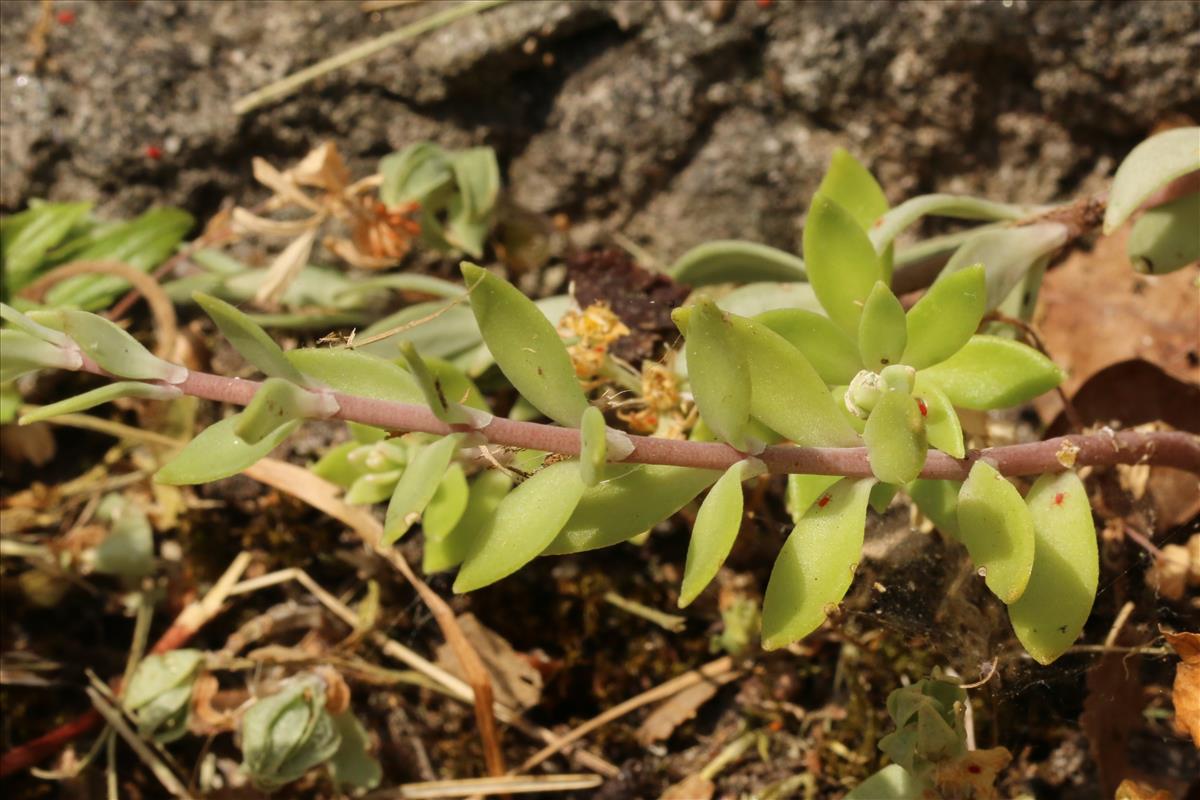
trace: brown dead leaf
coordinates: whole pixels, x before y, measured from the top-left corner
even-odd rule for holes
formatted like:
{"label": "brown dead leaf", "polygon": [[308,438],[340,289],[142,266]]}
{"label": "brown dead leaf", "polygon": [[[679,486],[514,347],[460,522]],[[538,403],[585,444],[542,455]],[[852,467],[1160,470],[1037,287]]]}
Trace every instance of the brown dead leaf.
{"label": "brown dead leaf", "polygon": [[49,425],[43,422],[26,426],[4,425],[0,437],[0,452],[17,463],[28,462],[39,468],[52,460],[56,451],[55,440]]}
{"label": "brown dead leaf", "polygon": [[1098,769],[1102,796],[1107,796],[1115,790],[1117,783],[1129,775],[1129,741],[1142,727],[1142,711],[1146,702],[1136,660],[1127,660],[1119,653],[1106,653],[1089,671],[1086,678],[1087,692],[1080,724],[1088,743],[1091,756]]}
{"label": "brown dead leaf", "polygon": [[711,800],[715,793],[715,784],[709,779],[699,774],[694,774],[689,776],[682,781],[671,786],[660,796],[660,800]]}
{"label": "brown dead leaf", "polygon": [[210,673],[204,673],[198,677],[193,685],[192,700],[192,715],[189,721],[189,729],[195,733],[208,736],[236,730],[238,722],[237,708],[248,695],[243,689],[233,693],[221,691],[216,677]]}
{"label": "brown dead leaf", "polygon": [[960,759],[942,763],[938,767],[933,778],[943,797],[961,797],[976,800],[1001,800],[995,785],[999,772],[1013,760],[1011,754],[1004,746],[985,750],[970,751]]}
{"label": "brown dead leaf", "polygon": [[1181,600],[1186,592],[1190,567],[1190,554],[1187,547],[1175,544],[1167,544],[1160,549],[1146,575],[1147,581],[1155,590],[1158,595],[1172,601]]}
{"label": "brown dead leaf", "polygon": [[1173,800],[1170,791],[1156,789],[1148,785],[1131,780],[1123,780],[1116,790],[1114,800]]}
{"label": "brown dead leaf", "polygon": [[690,687],[667,699],[649,714],[636,731],[636,737],[643,746],[659,741],[668,739],[679,725],[695,716],[702,705],[715,696],[718,687],[715,683],[705,682]]}
{"label": "brown dead leaf", "polygon": [[[537,705],[541,698],[542,678],[540,673],[527,658],[517,651],[502,637],[479,622],[473,614],[467,613],[457,617],[458,624],[467,640],[478,654],[491,677],[496,700],[505,705],[522,709],[527,709]],[[453,647],[448,642],[439,646],[437,650],[437,664],[458,677],[465,677]]]}
{"label": "brown dead leaf", "polygon": [[1190,735],[1195,745],[1200,748],[1200,633],[1189,632],[1175,633],[1164,632],[1167,641],[1180,657],[1181,661],[1177,668],[1173,689],[1173,701],[1175,709],[1174,727],[1177,732],[1183,735]]}
{"label": "brown dead leaf", "polygon": [[[1063,387],[1069,396],[1079,389],[1090,377],[1111,364],[1132,359],[1144,359],[1159,366],[1176,379],[1193,384],[1200,383],[1200,363],[1197,359],[1197,321],[1200,317],[1200,301],[1193,285],[1197,272],[1191,267],[1163,276],[1142,275],[1133,271],[1126,256],[1127,226],[1112,236],[1101,238],[1091,252],[1076,251],[1061,266],[1047,273],[1042,287],[1036,324],[1054,360],[1068,369],[1069,375]],[[1052,419],[1061,406],[1057,397],[1051,394],[1039,399],[1037,406],[1044,419]]]}
{"label": "brown dead leaf", "polygon": [[[1178,380],[1156,365],[1136,359],[1110,365],[1090,377],[1072,397],[1072,403],[1084,425],[1109,425],[1116,421],[1126,428],[1147,423],[1161,421],[1176,429],[1200,434],[1200,386]],[[1060,413],[1047,430],[1046,437],[1062,435],[1067,432],[1066,416]]]}

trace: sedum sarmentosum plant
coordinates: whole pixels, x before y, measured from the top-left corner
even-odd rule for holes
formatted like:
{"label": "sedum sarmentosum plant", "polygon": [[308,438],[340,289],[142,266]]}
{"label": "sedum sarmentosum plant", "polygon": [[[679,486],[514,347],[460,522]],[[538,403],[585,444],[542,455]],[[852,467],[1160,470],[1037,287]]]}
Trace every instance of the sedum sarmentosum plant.
{"label": "sedum sarmentosum plant", "polygon": [[[860,557],[867,509],[905,490],[941,528],[964,544],[992,591],[1006,604],[1016,635],[1035,659],[1049,664],[1077,638],[1090,612],[1099,577],[1096,538],[1085,488],[1069,466],[1154,461],[1200,472],[1200,441],[1181,433],[1096,434],[967,453],[955,408],[988,410],[1018,405],[1059,384],[1063,373],[1043,354],[1011,339],[979,331],[986,313],[1017,298],[1020,314],[1051,254],[1077,233],[1051,213],[938,195],[911,200],[890,211],[874,178],[847,154],[839,153],[813,202],[804,236],[804,258],[722,242],[674,271],[708,280],[726,280],[735,264],[750,265],[739,279],[768,278],[767,286],[714,299],[701,293],[673,316],[685,338],[679,370],[700,417],[688,440],[630,435],[613,427],[584,389],[571,354],[552,321],[563,309],[556,298],[536,304],[490,271],[464,263],[467,302],[449,306],[430,325],[455,317],[441,333],[458,337],[429,358],[418,328],[374,339],[370,347],[283,350],[245,314],[217,297],[195,296],[233,346],[266,377],[259,383],[193,372],[154,357],[122,329],[99,317],[69,308],[21,313],[5,306],[3,381],[40,368],[82,369],[119,379],[110,385],[38,410],[26,422],[80,410],[123,396],[169,399],[184,393],[245,406],[243,410],[206,429],[156,474],[159,481],[181,485],[215,480],[245,469],[289,437],[304,420],[336,418],[354,423],[354,441],[327,454],[315,470],[347,488],[353,502],[388,501],[384,538],[395,542],[420,522],[425,533],[427,571],[459,567],[455,591],[475,590],[511,574],[539,555],[574,553],[624,542],[654,527],[704,492],[687,557],[680,604],[687,605],[709,584],[735,542],[742,515],[742,483],[769,471],[790,473],[787,502],[796,522],[774,565],[763,608],[763,643],[775,649],[815,631],[847,593]],[[907,311],[893,292],[893,269],[910,256],[892,253],[895,234],[927,212],[1017,223],[985,226],[957,239],[953,253],[929,291]],[[1130,156],[1140,171],[1119,170],[1108,203],[1109,221],[1118,225],[1151,193],[1200,163],[1200,149],[1176,135],[1156,137]],[[530,409],[555,424],[493,417],[471,379],[494,363]],[[1038,476],[1024,497],[1008,476]],[[780,292],[780,279],[803,288]]]}

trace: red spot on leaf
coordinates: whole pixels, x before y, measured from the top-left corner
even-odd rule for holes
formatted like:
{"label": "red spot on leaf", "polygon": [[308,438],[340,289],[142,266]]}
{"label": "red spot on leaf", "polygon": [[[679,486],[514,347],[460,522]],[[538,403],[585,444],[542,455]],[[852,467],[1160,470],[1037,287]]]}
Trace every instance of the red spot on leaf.
{"label": "red spot on leaf", "polygon": [[831,500],[831,495],[826,494],[819,499],[817,503],[818,507],[824,508]]}
{"label": "red spot on leaf", "polygon": [[58,23],[65,26],[73,24],[76,19],[76,14],[74,11],[67,9],[56,12],[56,19]]}
{"label": "red spot on leaf", "polygon": [[1054,505],[1058,506],[1062,505],[1067,494],[1060,492],[1055,495],[1054,500]]}
{"label": "red spot on leaf", "polygon": [[144,150],[145,157],[152,160],[158,160],[162,157],[163,153],[162,149],[155,145],[147,145]]}
{"label": "red spot on leaf", "polygon": [[981,766],[977,764],[969,764],[967,767],[968,771],[974,774],[981,774],[982,770]]}
{"label": "red spot on leaf", "polygon": [[925,417],[928,415],[928,409],[927,405],[923,399],[918,398],[917,402],[919,410],[922,416]]}

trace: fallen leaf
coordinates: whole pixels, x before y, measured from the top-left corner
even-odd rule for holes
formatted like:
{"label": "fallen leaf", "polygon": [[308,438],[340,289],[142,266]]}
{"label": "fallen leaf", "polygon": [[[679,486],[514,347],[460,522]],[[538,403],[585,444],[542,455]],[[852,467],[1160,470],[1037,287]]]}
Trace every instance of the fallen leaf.
{"label": "fallen leaf", "polygon": [[1173,701],[1175,709],[1174,729],[1182,735],[1190,735],[1195,745],[1200,748],[1200,633],[1189,632],[1179,633],[1164,633],[1167,641],[1180,657],[1181,661],[1177,668],[1173,689]]}
{"label": "fallen leaf", "polygon": [[[473,614],[467,613],[457,617],[458,624],[467,640],[478,654],[491,677],[496,700],[505,705],[522,709],[527,709],[537,705],[541,698],[542,680],[540,672],[504,638],[479,622]],[[437,663],[448,671],[466,679],[452,645],[445,643],[437,648]]]}
{"label": "fallen leaf", "polygon": [[[1127,428],[1146,423],[1161,421],[1176,429],[1200,434],[1200,386],[1178,380],[1156,365],[1139,359],[1109,365],[1092,376],[1072,395],[1072,403],[1084,425],[1107,425],[1117,422]],[[1046,437],[1052,437],[1067,433],[1068,425],[1064,415],[1060,413],[1047,430]],[[1044,399],[1055,395],[1046,395],[1038,401],[1040,410]]]}
{"label": "fallen leaf", "polygon": [[1087,739],[1092,760],[1097,766],[1100,782],[1100,794],[1109,797],[1120,781],[1129,775],[1129,741],[1142,727],[1142,711],[1146,702],[1136,660],[1130,660],[1117,653],[1106,653],[1088,672],[1086,682],[1087,692],[1080,721],[1081,728]]}
{"label": "fallen leaf", "polygon": [[643,746],[659,741],[668,739],[679,725],[695,716],[701,706],[715,696],[718,687],[715,683],[705,682],[695,685],[678,693],[664,701],[648,715],[636,731],[636,737]]}
{"label": "fallen leaf", "polygon": [[1173,800],[1170,792],[1166,790],[1159,790],[1142,783],[1131,780],[1123,780],[1116,790],[1114,800]]}

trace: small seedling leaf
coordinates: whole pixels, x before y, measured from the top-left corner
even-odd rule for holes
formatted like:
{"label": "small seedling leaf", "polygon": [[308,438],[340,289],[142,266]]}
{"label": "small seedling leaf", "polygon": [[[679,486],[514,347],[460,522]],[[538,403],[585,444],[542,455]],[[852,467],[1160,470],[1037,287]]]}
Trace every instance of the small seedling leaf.
{"label": "small seedling leaf", "polygon": [[748,434],[751,408],[751,384],[747,357],[734,333],[732,318],[709,300],[703,298],[691,308],[686,327],[685,354],[687,358],[689,381],[697,408],[709,428],[720,438],[739,450],[753,452],[759,447],[750,441]]}
{"label": "small seedling leaf", "polygon": [[3,264],[3,272],[5,287],[10,294],[18,291],[30,282],[48,252],[62,241],[74,227],[86,217],[92,206],[89,202],[72,203],[46,203],[3,219],[0,229],[0,260]]}
{"label": "small seedling leaf", "polygon": [[946,276],[935,282],[925,294],[909,311],[906,318],[907,344],[902,357],[902,362],[919,370],[944,361],[964,346],[977,329],[985,313],[987,300],[986,275],[984,266],[977,264]]}
{"label": "small seedling leaf", "polygon": [[299,426],[299,421],[286,422],[256,443],[251,445],[235,434],[240,415],[234,415],[208,427],[189,443],[168,463],[155,474],[155,481],[171,485],[187,485],[212,482],[238,473],[265,457]]}
{"label": "small seedling leaf", "polygon": [[598,408],[590,405],[583,415],[581,422],[581,430],[580,475],[586,487],[595,486],[602,474],[607,457],[607,428],[603,414]]}
{"label": "small seedling leaf", "polygon": [[20,330],[4,328],[0,330],[0,351],[4,355],[0,362],[0,383],[14,380],[24,375],[44,368],[76,370],[82,367],[83,361],[79,351],[73,348],[62,348]]}
{"label": "small seedling leaf", "polygon": [[0,318],[26,333],[41,340],[59,347],[69,347],[74,345],[71,339],[63,332],[46,326],[39,323],[7,304],[0,302]]}
{"label": "small seedling leaf", "polygon": [[222,334],[243,358],[269,377],[279,378],[298,384],[306,384],[305,378],[287,358],[282,350],[269,334],[237,308],[221,299],[196,291],[191,297],[212,319]]}
{"label": "small seedling leaf", "polygon": [[804,229],[803,242],[804,258],[811,285],[829,317],[851,336],[856,336],[863,302],[877,281],[884,279],[883,268],[867,235],[849,212],[827,196],[816,194]]}
{"label": "small seedling leaf", "polygon": [[498,470],[491,470],[482,473],[471,482],[466,507],[454,528],[440,540],[429,537],[427,522],[422,568],[427,575],[455,567],[462,563],[477,537],[481,534],[495,513],[501,501],[512,489],[512,478]]}
{"label": "small seedling leaf", "polygon": [[858,348],[864,367],[876,372],[885,366],[899,364],[905,349],[907,337],[905,312],[899,300],[881,280],[875,284],[864,304],[858,332]]}
{"label": "small seedling leaf", "polygon": [[470,422],[470,416],[457,402],[449,399],[445,389],[426,363],[417,352],[412,342],[402,341],[398,347],[411,375],[420,389],[426,403],[438,419],[449,424],[465,424]]}
{"label": "small seedling leaf", "polygon": [[254,445],[285,423],[296,420],[313,419],[327,419],[338,412],[338,405],[332,395],[309,391],[285,379],[272,377],[265,380],[238,418],[234,433],[248,444]]}
{"label": "small seedling leaf", "polygon": [[109,320],[94,314],[73,309],[62,309],[54,313],[61,319],[63,330],[85,354],[92,358],[100,367],[115,376],[141,380],[160,380],[171,384],[179,383],[187,378],[188,372],[186,368],[163,360],[153,355],[128,333]]}
{"label": "small seedling leaf", "polygon": [[743,509],[742,482],[764,472],[765,468],[758,459],[742,460],[731,466],[713,486],[702,503],[693,526],[678,605],[682,608],[690,604],[714,578],[731,550],[740,529]]}
{"label": "small seedling leaf", "polygon": [[474,542],[455,581],[454,592],[459,593],[472,591],[495,582],[511,574],[535,558],[555,539],[575,510],[585,489],[579,475],[578,463],[574,461],[560,461],[540,470],[517,487],[500,502],[492,519]]}
{"label": "small seedling leaf", "polygon": [[920,373],[922,377],[944,393],[954,406],[977,410],[990,410],[1018,405],[1058,386],[1065,376],[1061,369],[1040,352],[1023,344],[994,336],[976,334],[954,356]]}
{"label": "small seedling leaf", "polygon": [[463,261],[462,271],[471,295],[471,305],[485,343],[502,371],[518,392],[548,417],[565,426],[577,427],[588,403],[576,377],[569,355],[553,326],[539,308],[515,287],[478,266]]}
{"label": "small seedling leaf", "polygon": [[868,449],[869,460],[872,471],[879,480],[886,483],[904,484],[916,479],[924,465],[928,448],[925,423],[916,400],[904,391],[886,390],[868,417],[863,435]]}
{"label": "small seedling leaf", "polygon": [[469,493],[465,473],[461,464],[455,462],[450,464],[438,485],[434,494],[424,512],[422,520],[422,527],[426,542],[445,539],[459,522],[466,510]]}
{"label": "small seedling leaf", "polygon": [[1009,606],[1009,617],[1018,638],[1033,658],[1041,664],[1050,664],[1077,640],[1086,622],[1095,599],[1098,584],[1099,562],[1096,534],[1086,488],[1075,473],[1069,471],[1058,474],[1040,476],[1027,495],[1026,501],[1032,516],[1035,539],[1035,552],[1032,572],[1025,591],[1017,601]]}
{"label": "small seedling leaf", "polygon": [[387,510],[384,528],[384,544],[390,544],[401,538],[421,516],[432,499],[463,437],[460,433],[443,437],[428,445],[421,447],[411,459],[395,488]]}
{"label": "small seedling leaf", "polygon": [[778,555],[769,580],[763,605],[762,639],[764,649],[773,650],[803,638],[818,628],[827,617],[829,609],[840,602],[849,588],[861,556],[867,505],[873,480],[866,479],[857,481],[842,480],[828,492],[829,502],[816,504],[797,524]]}
{"label": "small seedling leaf", "polygon": [[834,151],[829,168],[816,192],[830,198],[847,211],[864,231],[871,230],[877,220],[888,211],[889,205],[881,186],[870,172],[846,150],[839,147]]}
{"label": "small seedling leaf", "polygon": [[956,458],[963,458],[965,454],[965,442],[960,420],[954,406],[942,391],[931,381],[926,378],[922,372],[918,372],[915,379],[914,396],[924,413],[926,434],[929,445],[938,449]]}
{"label": "small seedling leaf", "polygon": [[957,504],[958,538],[966,547],[975,565],[985,571],[985,580],[989,589],[1006,604],[1014,603],[1025,592],[1033,567],[1035,552],[1034,524],[1029,509],[1017,489],[994,468],[982,461],[976,461],[960,491]]}
{"label": "small seedling leaf", "polygon": [[1200,127],[1180,127],[1157,134],[1138,144],[1122,162],[1116,172],[1109,194],[1104,221],[1104,233],[1111,234],[1143,203],[1156,191],[1164,187],[1173,180],[1200,168]]}
{"label": "small seedling leaf", "polygon": [[331,717],[338,736],[340,743],[335,753],[329,758],[328,765],[331,776],[336,788],[349,787],[359,790],[372,790],[378,786],[383,777],[381,763],[369,753],[370,738],[366,729],[353,713],[348,710]]}

